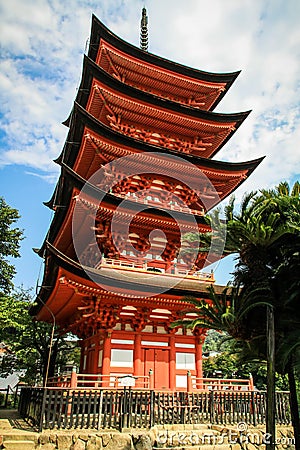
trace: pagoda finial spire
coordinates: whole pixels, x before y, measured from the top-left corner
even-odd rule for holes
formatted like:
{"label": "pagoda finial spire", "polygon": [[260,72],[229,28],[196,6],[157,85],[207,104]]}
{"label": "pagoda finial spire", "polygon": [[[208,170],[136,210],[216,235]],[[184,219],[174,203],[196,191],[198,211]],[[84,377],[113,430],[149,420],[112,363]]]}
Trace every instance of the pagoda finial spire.
{"label": "pagoda finial spire", "polygon": [[148,51],[148,19],[147,12],[145,7],[143,7],[142,12],[141,26],[140,39],[140,48],[143,50]]}

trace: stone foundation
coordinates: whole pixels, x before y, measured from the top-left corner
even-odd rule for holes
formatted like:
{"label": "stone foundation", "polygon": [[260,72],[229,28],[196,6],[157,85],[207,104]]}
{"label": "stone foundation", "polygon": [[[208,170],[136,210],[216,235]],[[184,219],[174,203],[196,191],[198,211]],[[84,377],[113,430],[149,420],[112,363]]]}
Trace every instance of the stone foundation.
{"label": "stone foundation", "polygon": [[[213,425],[170,425],[155,427],[150,430],[130,429],[121,433],[114,431],[67,430],[63,431],[50,430],[37,433],[16,430],[2,431],[0,438],[0,448],[10,450],[100,450],[150,450],[163,449],[211,450],[261,450],[265,449],[264,440],[264,429],[251,427],[244,429],[240,423],[238,427],[228,427]],[[277,426],[277,442],[276,449],[281,450],[285,449],[294,450],[292,428]]]}

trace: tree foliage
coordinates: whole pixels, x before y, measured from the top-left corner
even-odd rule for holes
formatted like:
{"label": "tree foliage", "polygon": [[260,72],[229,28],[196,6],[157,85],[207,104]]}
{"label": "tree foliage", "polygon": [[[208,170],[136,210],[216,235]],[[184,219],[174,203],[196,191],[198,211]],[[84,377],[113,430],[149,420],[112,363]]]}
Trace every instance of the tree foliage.
{"label": "tree foliage", "polygon": [[13,285],[12,280],[15,274],[15,270],[14,265],[9,262],[8,258],[16,258],[20,256],[19,254],[20,242],[23,238],[23,231],[18,228],[12,228],[12,226],[20,217],[18,211],[9,206],[1,196],[0,198],[0,291],[7,293],[9,292]]}
{"label": "tree foliage", "polygon": [[[48,360],[50,339],[52,328],[52,324],[34,321],[28,311],[32,303],[32,298],[29,290],[19,289],[11,293],[11,295],[2,295],[0,303],[0,341],[4,341],[9,350],[2,358],[0,370],[0,375],[5,376],[13,372],[23,372],[23,381],[30,383],[40,382],[44,378]],[[62,336],[55,332],[51,356],[50,365],[49,376],[54,376],[54,371],[58,368],[63,369],[66,364],[78,364],[79,350],[76,342]]]}
{"label": "tree foliage", "polygon": [[[235,201],[233,197],[225,210],[226,221],[220,220],[219,211],[215,211],[207,220],[213,231],[202,236],[202,248],[208,250],[216,241],[219,246],[222,242],[224,249],[223,254],[238,253],[238,262],[234,273],[235,277],[233,289],[226,288],[221,295],[216,295],[211,287],[211,303],[205,305],[201,300],[185,299],[194,305],[198,311],[198,317],[192,321],[185,322],[187,327],[205,326],[226,331],[233,337],[239,340],[242,354],[250,358],[262,361],[268,359],[268,390],[271,400],[274,383],[274,365],[282,375],[288,374],[291,394],[291,407],[296,440],[300,447],[300,430],[295,377],[299,369],[300,337],[300,284],[299,280],[300,264],[300,185],[297,181],[291,190],[288,183],[281,183],[275,189],[252,192],[246,195],[241,204],[238,213],[235,208]],[[273,429],[274,411],[272,400],[268,404],[268,424],[269,430]],[[266,331],[271,329],[268,325],[274,322],[275,316],[275,334]],[[270,357],[274,344],[276,351],[276,358]]]}
{"label": "tree foliage", "polygon": [[[5,376],[14,372],[22,372],[24,381],[31,383],[38,381],[44,377],[48,359],[50,339],[52,328],[52,324],[37,322],[33,320],[28,311],[32,303],[30,290],[14,289],[13,280],[15,273],[15,266],[10,263],[8,258],[19,257],[20,242],[23,238],[23,231],[18,228],[11,227],[20,217],[18,211],[11,207],[0,197],[0,340],[4,345],[4,351],[1,355],[0,366],[0,376]],[[79,353],[75,342],[61,336],[56,332],[54,336],[50,365],[49,376],[53,375],[55,369],[59,366],[63,367],[67,361],[78,363]]]}

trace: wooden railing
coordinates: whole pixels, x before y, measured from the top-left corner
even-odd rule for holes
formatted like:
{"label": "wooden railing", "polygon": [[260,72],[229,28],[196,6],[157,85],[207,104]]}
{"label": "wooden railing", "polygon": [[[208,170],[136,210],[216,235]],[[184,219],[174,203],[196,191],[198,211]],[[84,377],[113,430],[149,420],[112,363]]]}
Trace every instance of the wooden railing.
{"label": "wooden railing", "polygon": [[77,374],[75,370],[71,374],[52,377],[48,379],[47,387],[74,388],[88,388],[90,389],[107,388],[123,389],[125,386],[138,389],[153,389],[153,373],[150,369],[148,376],[134,376],[129,374],[127,375],[113,375],[91,374]]}
{"label": "wooden railing", "polygon": [[205,214],[204,209],[200,210],[201,209],[194,210],[196,209],[192,209],[187,206],[182,206],[178,204],[163,202],[159,200],[158,201],[146,199],[142,199],[135,196],[136,195],[131,195],[133,194],[129,192],[125,194],[120,194],[114,193],[114,195],[121,198],[139,203],[146,205],[151,205],[155,207],[160,207],[168,210],[172,210],[198,216],[204,216]]}
{"label": "wooden railing", "polygon": [[203,282],[207,282],[214,283],[215,279],[213,273],[208,273],[197,271],[197,272],[186,269],[180,269],[176,267],[172,267],[172,273],[161,271],[155,271],[151,272],[151,269],[156,269],[152,265],[148,265],[147,262],[141,263],[136,262],[127,260],[117,259],[110,259],[102,257],[102,260],[96,265],[96,269],[103,267],[111,267],[117,269],[127,270],[141,272],[146,272],[150,274],[156,275],[160,275],[170,277],[183,277],[190,278],[194,280],[198,280]]}
{"label": "wooden railing", "polygon": [[[244,422],[248,425],[265,424],[266,408],[266,392],[217,391],[187,392],[158,392],[151,390],[135,390],[125,387],[121,390],[115,389],[83,389],[61,388],[32,388],[26,387],[21,390],[19,409],[20,415],[39,430],[56,428],[60,429],[81,428],[101,429],[108,428],[121,430],[125,427],[140,428],[149,428],[155,425],[178,424],[198,424],[202,423],[223,424],[233,424]],[[290,425],[291,420],[289,405],[289,392],[276,392],[276,420],[278,424]]]}
{"label": "wooden railing", "polygon": [[[105,388],[123,388],[124,386],[139,389],[154,389],[154,375],[152,370],[150,369],[148,376],[134,376],[130,374],[118,375],[86,374],[77,374],[75,370],[69,375],[62,375],[54,377],[48,379],[48,387],[88,388],[92,389]],[[222,391],[250,391],[254,390],[253,379],[251,375],[248,379],[231,379],[209,378],[200,378],[192,376],[190,370],[187,373],[187,386],[186,391],[190,392],[202,390],[207,391],[213,390]]]}
{"label": "wooden railing", "polygon": [[[248,379],[230,379],[208,378],[200,378],[191,376],[190,385],[189,391],[194,390],[215,390],[222,391],[226,390],[237,391],[250,391],[254,390],[253,379],[251,375]],[[188,375],[188,384],[189,382],[189,373]]]}

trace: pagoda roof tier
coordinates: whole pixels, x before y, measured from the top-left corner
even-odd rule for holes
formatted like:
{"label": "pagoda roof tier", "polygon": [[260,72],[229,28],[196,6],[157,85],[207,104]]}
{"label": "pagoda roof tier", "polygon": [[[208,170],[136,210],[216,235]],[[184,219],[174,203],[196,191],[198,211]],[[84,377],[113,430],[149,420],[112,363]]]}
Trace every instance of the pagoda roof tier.
{"label": "pagoda roof tier", "polygon": [[[70,206],[57,208],[47,236],[50,242],[55,242],[60,248],[63,247],[66,252],[72,242],[72,222],[75,205],[77,204],[77,212],[78,216],[76,220],[82,220],[81,224],[82,230],[78,231],[83,240],[89,229],[95,225],[95,221],[106,221],[110,222],[113,219],[116,224],[124,225],[124,223],[129,223],[135,227],[142,227],[143,230],[151,230],[158,227],[166,232],[178,234],[179,232],[178,222],[184,233],[200,231],[198,232],[204,232],[209,231],[209,226],[207,225],[203,216],[197,216],[185,211],[171,211],[150,205],[146,208],[141,209],[140,205],[135,202],[128,200],[124,200],[112,194],[107,194],[91,185],[86,185],[84,194],[78,187],[72,187],[73,183],[70,179],[70,183],[68,187],[66,181],[64,192],[68,192],[69,201],[65,204]],[[68,173],[64,172],[65,180],[68,180]],[[85,222],[89,223],[88,228]],[[85,244],[88,245],[89,241]]]}
{"label": "pagoda roof tier", "polygon": [[[187,159],[172,157],[168,154],[146,153],[130,154],[124,159],[112,159],[114,154],[100,141],[98,149],[99,153],[99,162],[94,159],[92,164],[88,160],[88,153],[93,153],[95,150],[94,146],[96,142],[92,135],[87,133],[84,151],[81,153],[74,170],[62,162],[59,162],[65,170],[84,184],[88,182],[96,188],[126,200],[141,204],[145,204],[168,210],[175,210],[201,215],[210,210],[231,193],[245,180],[261,160],[257,160],[244,164],[243,169],[235,170],[231,165],[228,170],[224,170],[224,163],[223,169],[208,167],[205,160],[201,164],[191,164]],[[80,164],[89,166],[88,179],[80,176]],[[102,159],[103,169],[99,163]]]}
{"label": "pagoda roof tier", "polygon": [[[31,314],[36,316],[37,320],[51,321],[49,310],[54,314],[57,323],[63,331],[68,331],[73,324],[83,320],[87,323],[91,313],[87,310],[92,306],[98,306],[97,317],[100,322],[101,316],[101,307],[105,309],[105,305],[114,305],[114,310],[119,307],[119,314],[124,307],[140,307],[152,309],[159,308],[168,308],[178,313],[190,305],[182,301],[182,297],[188,294],[203,298],[209,299],[208,284],[197,279],[186,279],[181,277],[176,280],[171,276],[158,275],[153,273],[145,273],[131,272],[129,278],[128,271],[102,268],[98,270],[79,264],[62,253],[49,243],[47,243],[47,260],[42,286],[37,298],[36,306],[31,308]],[[219,293],[224,289],[220,286],[215,286],[215,291]],[[103,328],[109,328],[107,322]],[[71,330],[76,333],[76,327]]]}
{"label": "pagoda roof tier", "polygon": [[[109,127],[118,132],[151,144],[171,150],[178,150],[184,153],[189,153],[208,158],[213,156],[230,138],[248,115],[250,111],[228,114],[205,111],[185,106],[168,100],[162,99],[125,84],[110,76],[85,56],[82,80],[77,97],[77,102],[95,117]],[[69,119],[64,123],[69,124]]]}
{"label": "pagoda roof tier", "polygon": [[91,39],[89,49],[89,57],[110,74],[126,84],[135,86],[142,90],[149,91],[156,95],[206,110],[213,110],[228,90],[240,72],[218,74],[197,70],[171,61],[142,50],[122,40],[101,23],[94,15],[92,21]]}
{"label": "pagoda roof tier", "polygon": [[[203,233],[211,230],[208,224],[199,223],[196,216],[174,212],[170,214],[164,211],[152,208],[140,211],[129,210],[125,201],[117,208],[113,208],[111,204],[103,202],[99,205],[93,199],[81,194],[76,200],[76,221],[73,227],[73,235],[75,235],[75,247],[81,263],[96,267],[101,261],[101,254],[107,258],[128,259],[124,252],[133,250],[132,254],[129,259],[135,261],[145,261],[146,256],[150,251],[152,260],[156,260],[158,256],[164,261],[170,264],[177,258],[190,266],[194,265],[198,270],[202,269],[205,263],[212,263],[220,259],[221,255],[215,253],[213,247],[208,257],[207,252],[200,252],[195,249],[194,255],[184,254],[185,247],[182,241],[186,233]],[[65,245],[66,239],[64,235],[60,234],[55,241],[55,246],[59,248]],[[68,231],[71,227],[65,227]]]}
{"label": "pagoda roof tier", "polygon": [[[146,159],[148,153],[152,153],[151,157],[166,159],[170,165],[170,156],[174,155],[173,168],[177,174],[183,175],[185,171],[184,165],[185,161],[189,172],[189,177],[193,177],[193,171],[199,177],[197,170],[201,170],[206,177],[211,181],[215,179],[218,186],[218,192],[221,183],[225,185],[225,190],[219,193],[221,201],[242,183],[252,172],[262,160],[262,158],[246,162],[236,162],[234,163],[214,160],[166,149],[162,149],[154,145],[143,143],[140,141],[114,131],[100,122],[96,119],[77,103],[75,102],[73,110],[69,133],[63,150],[60,156],[56,161],[58,163],[64,162],[82,177],[88,180],[103,165],[121,157],[144,153]],[[196,166],[194,171],[190,169],[192,165]],[[176,160],[180,156],[180,165]],[[161,167],[161,161],[158,166]],[[141,154],[138,159],[142,158]]]}
{"label": "pagoda roof tier", "polygon": [[[205,232],[210,230],[203,216],[194,215],[187,211],[173,211],[149,205],[145,208],[133,201],[123,200],[119,197],[105,192],[81,179],[75,172],[63,165],[62,172],[57,191],[55,213],[46,238],[65,253],[74,257],[73,235],[74,231],[73,226],[74,210],[76,206],[76,221],[78,230],[76,234],[81,243],[82,251],[88,248],[95,239],[95,235],[102,233],[101,228],[105,228],[106,238],[104,248],[102,239],[97,243],[106,256],[110,257],[113,248],[111,231],[106,228],[113,218],[118,229],[117,234],[123,242],[123,234],[124,224],[128,223],[133,231],[139,235],[143,232],[140,238],[147,248],[148,236],[151,231],[158,228],[164,231],[168,238],[167,246],[164,258],[173,259],[180,248],[180,234],[191,232]],[[204,265],[205,255],[199,255],[196,264],[199,269]],[[45,254],[45,242],[37,253],[41,256]],[[96,222],[100,232],[91,231],[95,226]],[[85,186],[84,192],[82,192],[83,183]],[[114,252],[112,257],[117,257]]]}

